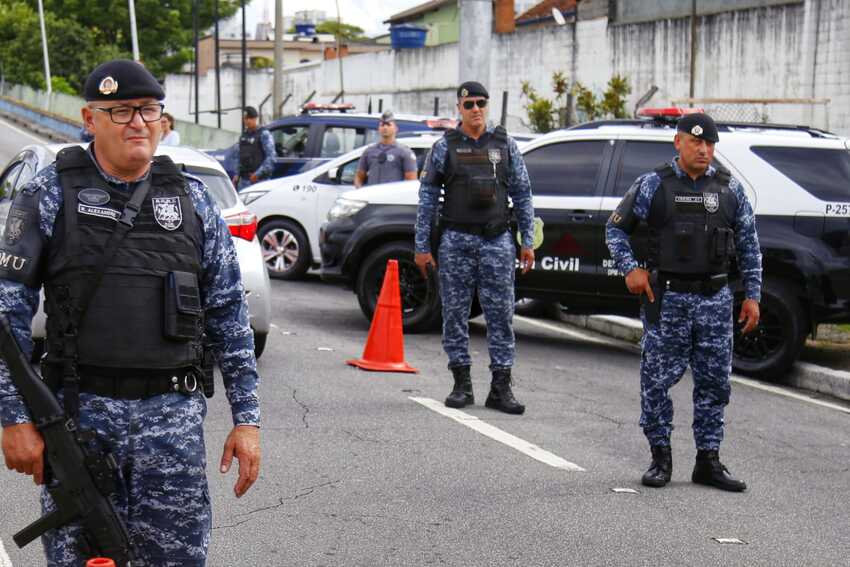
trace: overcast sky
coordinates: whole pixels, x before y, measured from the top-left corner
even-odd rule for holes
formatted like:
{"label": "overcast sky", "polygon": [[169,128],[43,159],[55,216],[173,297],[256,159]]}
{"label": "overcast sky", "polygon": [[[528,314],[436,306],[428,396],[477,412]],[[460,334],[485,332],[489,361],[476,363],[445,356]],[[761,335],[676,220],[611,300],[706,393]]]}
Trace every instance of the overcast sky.
{"label": "overcast sky", "polygon": [[[392,15],[409,8],[424,3],[425,0],[339,0],[340,14],[343,22],[353,24],[363,28],[370,37],[389,30],[382,22]],[[331,19],[336,17],[336,0],[283,0],[283,7],[285,16],[292,16],[295,12],[303,10],[324,10]],[[266,10],[272,22],[274,21],[274,0],[253,0],[246,10],[247,29],[253,31]]]}

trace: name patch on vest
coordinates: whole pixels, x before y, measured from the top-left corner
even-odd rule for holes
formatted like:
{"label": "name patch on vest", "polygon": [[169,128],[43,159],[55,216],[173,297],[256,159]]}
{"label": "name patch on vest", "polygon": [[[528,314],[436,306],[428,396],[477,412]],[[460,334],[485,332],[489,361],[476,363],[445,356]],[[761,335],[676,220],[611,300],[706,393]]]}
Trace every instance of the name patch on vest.
{"label": "name patch on vest", "polygon": [[29,258],[17,256],[17,255],[10,254],[4,251],[0,251],[0,268],[8,269],[10,267],[16,271],[22,271],[29,259]]}
{"label": "name patch on vest", "polygon": [[106,207],[101,207],[86,205],[82,203],[78,203],[78,213],[97,217],[110,219],[116,221],[120,218],[120,212],[116,210]]}
{"label": "name patch on vest", "polygon": [[698,204],[702,204],[704,200],[702,195],[695,195],[691,196],[687,195],[675,195],[675,202],[677,203]]}
{"label": "name patch on vest", "polygon": [[182,212],[179,197],[154,197],[152,201],[155,220],[161,227],[169,231],[175,230],[181,226],[182,222]]}

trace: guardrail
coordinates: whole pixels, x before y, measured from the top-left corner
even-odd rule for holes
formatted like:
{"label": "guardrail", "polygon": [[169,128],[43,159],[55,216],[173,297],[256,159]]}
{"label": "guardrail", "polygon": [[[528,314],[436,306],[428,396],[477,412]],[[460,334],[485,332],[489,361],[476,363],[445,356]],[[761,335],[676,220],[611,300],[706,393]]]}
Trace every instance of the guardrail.
{"label": "guardrail", "polygon": [[[86,103],[83,98],[55,92],[48,96],[46,92],[37,90],[26,86],[5,83],[0,90],[0,110],[7,114],[17,117],[20,121],[53,131],[57,134],[56,139],[78,140],[82,124],[80,110]],[[177,120],[174,128],[179,132],[182,145],[202,149],[215,149],[229,147],[238,140],[240,133]]]}

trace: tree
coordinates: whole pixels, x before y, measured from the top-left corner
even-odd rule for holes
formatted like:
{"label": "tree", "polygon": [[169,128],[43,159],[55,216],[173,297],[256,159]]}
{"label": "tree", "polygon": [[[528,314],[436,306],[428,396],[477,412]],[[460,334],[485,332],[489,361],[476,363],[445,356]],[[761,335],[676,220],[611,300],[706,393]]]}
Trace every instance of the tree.
{"label": "tree", "polygon": [[353,25],[344,23],[338,24],[337,21],[327,20],[316,27],[316,33],[332,34],[336,37],[338,36],[341,42],[351,42],[362,41],[366,39],[363,28]]}
{"label": "tree", "polygon": [[[135,5],[140,55],[143,62],[154,75],[161,78],[167,73],[179,71],[184,64],[192,60],[193,35],[192,0],[135,0]],[[131,35],[129,21],[129,9],[127,0],[44,0],[45,13],[60,14],[75,21],[86,30],[84,39],[104,48],[110,46],[117,52],[128,54],[132,52]],[[213,16],[214,0],[200,0],[198,13],[199,29],[202,34],[214,23]],[[219,19],[225,19],[235,14],[240,4],[238,0],[219,0]],[[35,5],[35,0],[30,0],[28,4]]]}
{"label": "tree", "polygon": [[[60,17],[53,13],[45,13],[45,19],[53,87],[60,92],[79,93],[89,71],[100,62],[119,56],[121,52],[113,46],[97,40],[97,34],[85,28],[73,20]],[[0,61],[7,81],[42,89],[46,87],[43,69],[43,55],[38,15],[34,8],[22,1],[0,0]]]}

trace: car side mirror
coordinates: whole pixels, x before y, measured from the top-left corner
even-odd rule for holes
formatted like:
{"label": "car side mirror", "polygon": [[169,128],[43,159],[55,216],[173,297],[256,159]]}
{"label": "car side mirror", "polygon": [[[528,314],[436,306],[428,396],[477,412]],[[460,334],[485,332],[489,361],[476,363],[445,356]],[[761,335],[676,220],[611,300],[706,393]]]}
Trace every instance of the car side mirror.
{"label": "car side mirror", "polygon": [[333,167],[335,168],[331,168],[328,172],[328,175],[330,178],[338,183],[340,180],[340,169],[336,167]]}

